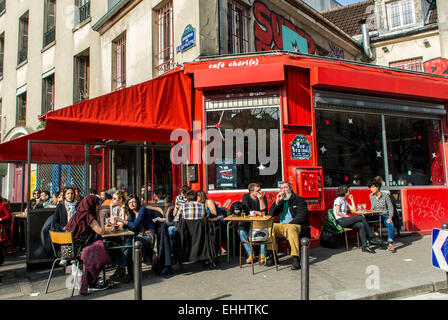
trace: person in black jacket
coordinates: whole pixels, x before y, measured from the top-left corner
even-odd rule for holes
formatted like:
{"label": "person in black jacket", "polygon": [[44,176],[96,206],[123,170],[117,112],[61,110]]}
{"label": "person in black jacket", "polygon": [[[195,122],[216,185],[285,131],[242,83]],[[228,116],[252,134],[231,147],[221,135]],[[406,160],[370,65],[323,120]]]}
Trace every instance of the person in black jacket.
{"label": "person in black jacket", "polygon": [[[278,223],[274,223],[273,228],[274,237],[281,239],[287,239],[290,245],[292,258],[292,269],[295,270],[300,269],[300,260],[299,256],[300,252],[300,237],[306,237],[310,238],[310,227],[307,204],[303,198],[293,192],[292,185],[287,181],[285,181],[280,183],[280,191],[277,195],[276,201],[272,205],[269,211],[269,214],[274,217],[279,215]],[[266,264],[269,266],[273,264],[272,253],[271,250],[267,258]]]}
{"label": "person in black jacket", "polygon": [[63,231],[63,229],[66,225],[72,216],[76,212],[76,208],[78,204],[75,199],[75,191],[73,187],[68,187],[64,189],[63,194],[64,199],[63,202],[57,205],[55,212],[53,215],[53,219],[52,230],[55,231]]}

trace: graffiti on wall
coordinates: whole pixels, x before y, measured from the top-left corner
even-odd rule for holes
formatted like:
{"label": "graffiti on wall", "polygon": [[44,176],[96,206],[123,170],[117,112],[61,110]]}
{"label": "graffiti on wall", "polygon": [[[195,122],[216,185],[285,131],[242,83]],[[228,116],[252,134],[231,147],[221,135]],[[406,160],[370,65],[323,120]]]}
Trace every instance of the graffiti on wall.
{"label": "graffiti on wall", "polygon": [[439,74],[448,75],[448,60],[444,58],[436,58],[427,61],[423,63],[424,69],[425,72],[435,74]]}
{"label": "graffiti on wall", "polygon": [[282,16],[272,11],[261,1],[255,0],[252,7],[255,19],[254,28],[255,47],[256,51],[285,50],[294,51],[304,53],[315,54],[316,45],[314,41],[307,32],[293,24],[293,23]]}
{"label": "graffiti on wall", "polygon": [[330,51],[329,56],[333,58],[342,59],[344,59],[344,50],[336,45],[330,41],[329,44]]}

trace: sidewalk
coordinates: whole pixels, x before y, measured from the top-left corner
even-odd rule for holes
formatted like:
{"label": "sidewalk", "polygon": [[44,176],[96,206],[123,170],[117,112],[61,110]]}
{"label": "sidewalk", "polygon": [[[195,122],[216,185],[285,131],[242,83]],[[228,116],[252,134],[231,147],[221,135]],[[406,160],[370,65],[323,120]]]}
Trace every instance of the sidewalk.
{"label": "sidewalk", "polygon": [[[353,244],[350,251],[345,251],[345,247],[338,249],[314,248],[310,250],[310,300],[390,299],[420,293],[430,292],[447,288],[446,272],[432,267],[431,258],[431,236],[412,236],[396,238],[397,253],[391,253],[379,248],[376,254],[363,253]],[[215,270],[205,270],[200,263],[184,265],[182,271],[176,264],[174,277],[167,279],[157,276],[147,266],[143,264],[143,288],[142,295],[145,300],[212,300],[220,299],[243,300],[263,300],[267,299],[292,300],[300,299],[301,272],[291,270],[289,258],[281,252],[279,272],[273,267],[255,266],[255,275],[252,275],[251,266],[246,264],[240,269],[237,257],[228,264],[224,255]],[[0,268],[0,299],[28,300],[65,299],[88,300],[92,299],[105,300],[134,300],[133,283],[121,284],[116,288],[94,293],[87,296],[80,296],[76,289],[74,298],[70,298],[70,291],[64,287],[67,277],[60,268],[56,270],[47,296],[44,292],[49,269],[26,271],[25,256],[14,258],[9,257]]]}

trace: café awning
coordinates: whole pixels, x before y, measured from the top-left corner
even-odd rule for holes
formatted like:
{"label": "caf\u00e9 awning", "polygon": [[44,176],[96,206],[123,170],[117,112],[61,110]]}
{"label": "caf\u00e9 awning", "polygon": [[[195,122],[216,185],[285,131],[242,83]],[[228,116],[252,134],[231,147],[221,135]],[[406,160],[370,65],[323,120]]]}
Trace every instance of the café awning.
{"label": "caf\u00e9 awning", "polygon": [[29,140],[92,142],[108,140],[162,142],[170,142],[171,131],[178,129],[192,131],[191,100],[191,79],[178,68],[155,79],[60,109],[48,113],[38,118],[45,122],[45,129],[0,144],[0,161],[21,161],[27,159],[27,144]]}

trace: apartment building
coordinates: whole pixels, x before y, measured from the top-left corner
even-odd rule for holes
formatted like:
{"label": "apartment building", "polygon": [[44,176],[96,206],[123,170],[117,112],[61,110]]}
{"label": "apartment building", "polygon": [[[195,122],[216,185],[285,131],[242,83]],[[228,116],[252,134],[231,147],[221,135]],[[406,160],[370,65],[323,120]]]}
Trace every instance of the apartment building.
{"label": "apartment building", "polygon": [[[284,0],[279,1],[257,0],[64,0],[21,1],[0,0],[0,77],[1,141],[4,142],[35,131],[41,127],[38,116],[52,110],[61,108],[149,80],[198,57],[277,50],[293,51],[358,61],[363,57],[361,44],[302,1]],[[12,186],[17,185],[22,167],[9,163],[7,177],[2,189],[11,198]]]}
{"label": "apartment building", "polygon": [[364,18],[369,28],[370,39],[374,57],[371,63],[415,71],[439,74],[448,74],[447,49],[443,49],[443,45],[448,33],[446,29],[446,18],[448,14],[448,6],[446,1],[424,0],[368,0],[351,5],[329,10],[322,12],[324,16],[340,27],[358,41],[362,38],[362,34],[359,21]]}

